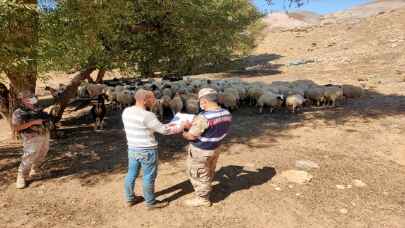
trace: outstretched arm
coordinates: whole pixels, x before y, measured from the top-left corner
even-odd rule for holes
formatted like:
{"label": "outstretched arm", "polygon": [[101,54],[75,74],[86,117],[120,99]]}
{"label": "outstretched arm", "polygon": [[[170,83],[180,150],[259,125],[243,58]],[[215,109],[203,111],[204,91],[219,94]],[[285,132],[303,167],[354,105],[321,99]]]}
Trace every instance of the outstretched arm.
{"label": "outstretched arm", "polygon": [[182,127],[177,127],[176,125],[172,124],[163,124],[159,121],[155,115],[151,116],[145,119],[145,124],[148,128],[154,130],[152,131],[157,132],[164,135],[168,135],[180,133],[183,129]]}

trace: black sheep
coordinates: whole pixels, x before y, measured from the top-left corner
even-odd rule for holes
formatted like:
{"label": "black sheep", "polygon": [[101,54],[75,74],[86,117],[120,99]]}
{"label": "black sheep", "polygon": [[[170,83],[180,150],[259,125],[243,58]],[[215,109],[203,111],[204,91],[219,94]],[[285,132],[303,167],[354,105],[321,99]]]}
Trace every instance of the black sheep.
{"label": "black sheep", "polygon": [[96,104],[94,104],[91,110],[91,114],[93,118],[95,121],[95,130],[99,130],[97,129],[103,130],[104,120],[105,114],[106,116],[106,111],[105,100],[104,95],[99,95]]}
{"label": "black sheep", "polygon": [[9,107],[9,92],[7,88],[4,84],[0,83],[0,112],[4,114],[2,115],[8,115]]}

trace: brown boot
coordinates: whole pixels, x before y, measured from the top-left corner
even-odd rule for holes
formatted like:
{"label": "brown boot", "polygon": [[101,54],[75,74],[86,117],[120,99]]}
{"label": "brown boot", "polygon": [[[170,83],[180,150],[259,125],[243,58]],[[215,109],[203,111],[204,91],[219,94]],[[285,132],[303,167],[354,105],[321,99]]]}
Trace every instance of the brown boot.
{"label": "brown boot", "polygon": [[184,202],[185,205],[191,207],[209,207],[213,204],[206,198],[200,197],[194,197],[196,198],[189,199]]}
{"label": "brown boot", "polygon": [[153,204],[149,205],[147,205],[147,209],[150,210],[158,209],[163,208],[169,205],[170,204],[166,201],[162,201],[156,200]]}
{"label": "brown boot", "polygon": [[128,206],[126,207],[131,207],[145,200],[144,199],[142,196],[136,196],[135,195],[134,200],[131,201],[127,201],[126,205]]}

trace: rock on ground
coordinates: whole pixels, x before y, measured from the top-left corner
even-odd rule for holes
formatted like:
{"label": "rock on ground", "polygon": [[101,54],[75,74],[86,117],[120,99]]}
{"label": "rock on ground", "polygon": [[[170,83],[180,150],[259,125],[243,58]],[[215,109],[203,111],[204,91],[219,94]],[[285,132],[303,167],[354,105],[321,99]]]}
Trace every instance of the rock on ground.
{"label": "rock on ground", "polygon": [[288,170],[281,173],[280,176],[287,180],[289,182],[291,182],[299,184],[304,184],[310,181],[313,177],[312,175],[305,171],[299,170]]}

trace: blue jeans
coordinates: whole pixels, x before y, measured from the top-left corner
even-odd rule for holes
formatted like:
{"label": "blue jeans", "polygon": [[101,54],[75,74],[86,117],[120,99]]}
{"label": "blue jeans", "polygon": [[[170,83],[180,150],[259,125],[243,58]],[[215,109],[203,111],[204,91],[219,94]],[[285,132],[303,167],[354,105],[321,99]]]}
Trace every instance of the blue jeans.
{"label": "blue jeans", "polygon": [[126,198],[128,202],[134,201],[134,193],[135,181],[139,173],[141,167],[143,171],[143,191],[144,197],[146,204],[150,205],[155,203],[154,185],[157,174],[157,162],[158,148],[130,148],[128,151],[128,158],[129,162],[128,169],[128,173],[125,179],[125,192]]}

